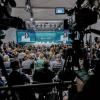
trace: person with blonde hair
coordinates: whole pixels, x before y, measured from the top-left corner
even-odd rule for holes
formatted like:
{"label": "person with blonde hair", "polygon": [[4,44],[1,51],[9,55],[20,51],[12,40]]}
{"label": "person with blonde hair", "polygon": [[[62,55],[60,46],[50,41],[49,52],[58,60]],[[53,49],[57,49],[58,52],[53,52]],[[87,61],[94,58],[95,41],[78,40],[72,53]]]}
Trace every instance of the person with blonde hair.
{"label": "person with blonde hair", "polygon": [[38,58],[36,62],[35,69],[39,69],[43,68],[43,65],[46,59],[47,58],[45,58],[43,53],[40,53]]}
{"label": "person with blonde hair", "polygon": [[8,55],[4,55],[3,60],[4,58],[4,64],[5,68],[9,69],[10,67],[10,57]]}

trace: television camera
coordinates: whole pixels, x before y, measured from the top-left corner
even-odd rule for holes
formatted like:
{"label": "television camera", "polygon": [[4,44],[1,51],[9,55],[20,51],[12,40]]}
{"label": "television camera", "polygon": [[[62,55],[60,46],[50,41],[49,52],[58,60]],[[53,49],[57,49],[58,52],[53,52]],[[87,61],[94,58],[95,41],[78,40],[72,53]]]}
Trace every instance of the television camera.
{"label": "television camera", "polygon": [[[69,26],[66,27],[69,28],[72,34],[69,35],[69,38],[71,38],[73,42],[72,41],[72,45],[73,53],[72,51],[70,55],[72,56],[72,63],[74,63],[73,66],[77,65],[75,66],[79,65],[79,58],[80,58],[82,53],[81,50],[83,47],[84,43],[83,39],[85,34],[91,33],[92,32],[96,34],[100,34],[100,30],[92,29],[88,29],[88,26],[92,26],[91,25],[96,23],[98,19],[99,11],[100,4],[99,0],[77,0],[76,5],[74,8],[65,10],[65,13],[69,16],[73,16],[74,14],[75,18],[73,22],[71,22],[71,26],[69,23]],[[68,55],[64,58],[67,59],[69,55]],[[76,39],[76,38],[79,34],[79,38]],[[95,4],[98,3],[98,5]]]}
{"label": "television camera", "polygon": [[[11,16],[12,7],[16,7],[16,3],[15,0],[0,0],[0,30],[6,30],[11,27],[14,28],[21,29],[25,30],[23,29],[26,29],[26,26],[24,21],[20,18]],[[3,31],[0,31],[0,45],[2,44],[2,40],[1,39],[4,39],[5,35]]]}
{"label": "television camera", "polygon": [[16,3],[15,0],[0,0],[0,30],[6,30],[11,27],[13,28],[22,29],[26,29],[26,26],[24,21],[20,18],[11,16],[12,7],[16,7]]}

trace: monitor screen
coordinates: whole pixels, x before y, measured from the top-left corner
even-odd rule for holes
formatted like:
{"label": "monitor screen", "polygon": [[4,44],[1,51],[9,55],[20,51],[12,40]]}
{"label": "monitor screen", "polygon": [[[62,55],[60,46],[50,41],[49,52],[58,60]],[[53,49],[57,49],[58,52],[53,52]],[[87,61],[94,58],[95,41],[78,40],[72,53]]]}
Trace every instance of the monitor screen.
{"label": "monitor screen", "polygon": [[18,30],[16,36],[17,34],[17,41],[18,43],[22,42],[26,43],[24,42],[35,42],[35,32],[31,30]]}
{"label": "monitor screen", "polygon": [[67,43],[71,42],[68,35],[71,34],[67,29],[66,33],[65,35],[65,31],[56,31],[42,32],[43,31],[39,32],[37,31],[23,30],[17,30],[16,34],[17,32],[16,36],[17,34],[17,42],[20,43],[35,43],[39,42],[44,43],[42,42],[47,43],[59,43],[64,42],[62,43]]}
{"label": "monitor screen", "polygon": [[64,7],[60,7],[55,9],[55,14],[65,14],[65,8]]}

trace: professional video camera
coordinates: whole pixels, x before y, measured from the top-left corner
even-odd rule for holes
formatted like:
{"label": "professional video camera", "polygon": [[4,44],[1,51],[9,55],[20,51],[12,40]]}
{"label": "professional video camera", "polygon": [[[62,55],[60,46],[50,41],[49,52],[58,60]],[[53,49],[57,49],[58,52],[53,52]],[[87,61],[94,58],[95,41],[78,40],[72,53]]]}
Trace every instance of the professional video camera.
{"label": "professional video camera", "polygon": [[86,8],[80,8],[82,9],[77,9],[76,12],[75,16],[77,17],[75,17],[76,19],[77,30],[80,30],[78,31],[83,30],[88,27],[88,26],[93,24],[97,22],[97,11],[93,11],[92,9]]}
{"label": "professional video camera", "polygon": [[11,13],[12,7],[16,7],[16,3],[15,0],[1,0],[0,3],[0,30],[6,30],[11,27],[13,28],[22,29],[26,29],[26,26],[24,21],[20,18],[15,17],[11,16]]}
{"label": "professional video camera", "polygon": [[[89,26],[96,23],[98,18],[99,13],[100,9],[99,11],[100,7],[100,2],[97,0],[86,0],[88,1],[84,0],[77,0],[76,5],[75,7],[71,9],[67,9],[65,12],[70,16],[72,16],[74,13],[75,17],[75,21],[73,25],[70,26],[72,27],[71,30],[73,34],[70,34],[69,38],[70,37],[73,41],[75,38],[75,34],[77,30],[80,34],[80,40],[83,38],[85,33],[86,33],[89,32],[97,33],[97,35],[99,31],[100,32],[99,30],[92,29],[94,30],[91,29],[88,30],[87,29],[88,27]],[[86,32],[86,31],[86,30],[88,31]]]}
{"label": "professional video camera", "polygon": [[[89,26],[96,23],[98,18],[99,11],[98,8],[100,7],[96,7],[94,1],[97,1],[95,0],[86,0],[89,1],[87,3],[84,1],[87,1],[85,0],[77,0],[76,5],[75,7],[71,9],[67,9],[65,12],[70,16],[73,16],[74,14],[75,18],[73,21],[72,19],[73,23],[72,21],[70,25],[69,23],[69,28],[72,34],[69,34],[69,38],[71,38],[73,42],[72,43],[72,52],[70,53],[71,54],[67,53],[68,51],[67,49],[64,54],[66,59],[68,59],[68,56],[72,55],[70,56],[72,56],[72,60],[73,66],[79,66],[79,59],[83,57],[83,54],[81,54],[85,51],[83,49],[84,45],[84,41],[83,39],[85,34],[87,34],[91,32],[95,33],[96,34],[100,34],[100,31],[95,29],[88,29],[88,25]],[[83,3],[85,2],[85,4]],[[69,55],[66,55],[67,54]]]}
{"label": "professional video camera", "polygon": [[[81,6],[80,8],[77,7],[75,15],[76,16],[75,19],[76,17],[76,22],[79,28],[83,29],[83,30],[88,27],[88,26],[93,24],[97,22],[98,12],[98,7],[96,7],[95,2],[97,0],[88,0],[87,6],[86,7],[82,6],[84,7]],[[79,2],[79,1],[80,0],[76,1]],[[84,1],[86,0],[82,0]],[[80,5],[82,5],[81,3]]]}

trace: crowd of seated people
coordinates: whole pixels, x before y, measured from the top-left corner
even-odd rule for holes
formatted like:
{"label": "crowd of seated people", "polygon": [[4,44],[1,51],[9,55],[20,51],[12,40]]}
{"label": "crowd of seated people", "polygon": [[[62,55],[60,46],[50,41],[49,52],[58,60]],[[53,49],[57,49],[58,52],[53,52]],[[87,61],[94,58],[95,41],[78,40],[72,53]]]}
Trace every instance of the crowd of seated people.
{"label": "crowd of seated people", "polygon": [[[43,46],[39,45],[35,46],[36,45],[29,46],[25,46],[17,44],[13,43],[6,44],[8,43],[4,43],[2,47],[2,51],[0,54],[4,62],[4,65],[8,73],[8,84],[9,82],[11,86],[16,85],[33,84],[35,80],[36,83],[45,83],[52,82],[56,75],[58,79],[56,80],[68,81],[73,80],[76,78],[76,74],[72,71],[77,69],[76,68],[76,67],[80,69],[77,70],[85,69],[87,72],[91,69],[93,69],[96,67],[96,63],[100,58],[100,43],[96,43],[90,46],[90,45],[85,44],[83,48],[81,50],[81,54],[79,60],[79,66],[73,66],[71,58],[70,59],[65,66],[65,59],[66,53],[64,53],[65,51],[68,52],[67,49],[71,50],[72,47],[64,44],[64,45],[61,44],[48,46],[42,45]],[[29,88],[21,89],[19,92],[18,90],[13,92],[15,96],[14,99],[14,100],[18,100],[16,98],[19,100],[33,100],[32,98],[36,99],[35,94],[35,92],[38,92],[41,100],[41,98],[44,100],[46,98],[43,96],[46,96],[48,92],[52,91],[52,89],[45,87],[47,89],[43,89],[43,88],[39,90],[38,88],[34,89],[27,89]],[[3,86],[2,74],[0,77],[0,86]],[[64,89],[68,90],[67,86],[66,88],[65,86]],[[17,93],[19,95],[16,95],[16,91]],[[2,95],[0,92],[0,96]],[[42,93],[42,97],[41,97],[41,93]],[[77,100],[79,99],[74,98]]]}

